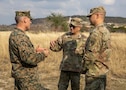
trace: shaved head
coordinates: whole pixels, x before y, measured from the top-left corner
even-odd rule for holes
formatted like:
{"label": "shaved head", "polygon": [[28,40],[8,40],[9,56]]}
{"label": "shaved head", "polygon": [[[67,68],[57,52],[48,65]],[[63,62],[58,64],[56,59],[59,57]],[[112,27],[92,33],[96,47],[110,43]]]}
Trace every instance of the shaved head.
{"label": "shaved head", "polygon": [[25,18],[28,18],[25,16],[16,16],[15,19],[16,23],[22,22]]}

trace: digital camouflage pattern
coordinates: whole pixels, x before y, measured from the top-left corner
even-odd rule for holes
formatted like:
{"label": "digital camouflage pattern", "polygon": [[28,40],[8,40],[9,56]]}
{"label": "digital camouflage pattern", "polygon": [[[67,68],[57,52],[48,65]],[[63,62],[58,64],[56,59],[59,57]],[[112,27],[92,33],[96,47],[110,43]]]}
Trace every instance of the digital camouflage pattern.
{"label": "digital camouflage pattern", "polygon": [[82,68],[82,60],[84,52],[84,49],[86,38],[84,35],[80,34],[76,36],[74,35],[70,32],[69,32],[67,33],[66,33],[57,39],[56,43],[54,47],[50,47],[51,50],[56,52],[59,51],[63,50],[63,56],[60,67],[61,70],[66,71],[80,72]]}
{"label": "digital camouflage pattern", "polygon": [[30,11],[15,11],[16,15],[16,17],[19,16],[26,16],[31,19],[32,19],[31,14],[30,16]]}
{"label": "digital camouflage pattern", "polygon": [[81,18],[75,17],[73,18],[71,18],[70,24],[72,24],[74,26],[80,26],[84,24],[84,22]]}
{"label": "digital camouflage pattern", "polygon": [[84,90],[106,90],[106,75],[102,75],[98,77],[90,77],[86,76],[85,78],[86,80],[86,86]]}
{"label": "digital camouflage pattern", "polygon": [[96,13],[100,13],[98,12],[102,13],[106,13],[106,12],[103,6],[98,6],[100,7],[93,8],[91,9],[89,14],[86,16],[89,17],[94,14]]}
{"label": "digital camouflage pattern", "polygon": [[[101,78],[102,75],[106,75],[106,74],[109,70],[109,66],[108,66],[110,54],[111,49],[110,48],[110,33],[108,29],[106,28],[104,24],[100,24],[102,25],[99,25],[96,27],[94,29],[90,34],[86,42],[85,52],[84,61],[85,59],[85,64],[84,66],[86,67],[83,67],[89,70],[86,72],[86,78],[100,77],[98,79],[97,82],[98,82],[99,79],[99,82],[103,83],[105,83],[100,81],[102,80],[105,78]],[[99,86],[97,85],[98,83],[91,82],[93,83],[91,84],[89,86],[91,86],[90,88],[93,86],[91,85],[94,84],[96,85],[93,85],[94,86]],[[90,89],[86,89],[84,90],[105,90],[103,89],[93,89],[94,88]],[[88,82],[89,82],[88,79],[86,79],[87,84]],[[88,85],[86,85],[86,88],[88,88],[88,86]],[[93,81],[95,81],[94,79]]]}
{"label": "digital camouflage pattern", "polygon": [[[22,30],[16,28],[10,35],[9,40],[9,48],[10,58],[12,65],[12,76],[15,80],[15,86],[15,90],[44,90],[46,89],[42,89],[42,87],[40,83],[38,77],[39,79],[37,71],[37,64],[43,60],[44,60],[45,56],[43,53],[36,53],[34,47],[29,38]],[[16,89],[17,88],[18,86],[18,89]]]}
{"label": "digital camouflage pattern", "polygon": [[110,33],[106,27],[103,24],[98,26],[90,33],[90,35],[86,42],[85,52],[85,56],[84,56],[86,67],[89,69],[87,75],[91,76],[95,76],[104,75],[109,69],[109,68],[107,64],[108,63],[111,49],[110,48]]}
{"label": "digital camouflage pattern", "polygon": [[57,39],[56,43],[54,47],[50,47],[50,49],[53,51],[57,51],[55,52],[63,50],[63,56],[60,67],[61,70],[60,77],[58,85],[58,90],[67,90],[69,83],[70,80],[71,82],[71,89],[74,90],[79,90],[80,86],[80,73],[82,69],[82,62],[84,53],[84,49],[86,38],[85,36],[80,33],[79,35],[74,35],[70,32],[66,33]]}

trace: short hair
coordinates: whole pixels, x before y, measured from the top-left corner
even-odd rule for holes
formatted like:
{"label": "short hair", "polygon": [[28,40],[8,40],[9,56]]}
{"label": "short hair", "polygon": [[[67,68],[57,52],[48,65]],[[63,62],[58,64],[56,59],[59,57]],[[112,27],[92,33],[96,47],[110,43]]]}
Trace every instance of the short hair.
{"label": "short hair", "polygon": [[21,22],[23,18],[29,18],[26,16],[16,16],[15,19],[16,23],[17,23]]}
{"label": "short hair", "polygon": [[15,19],[16,23],[19,23],[21,20],[21,16],[16,16]]}

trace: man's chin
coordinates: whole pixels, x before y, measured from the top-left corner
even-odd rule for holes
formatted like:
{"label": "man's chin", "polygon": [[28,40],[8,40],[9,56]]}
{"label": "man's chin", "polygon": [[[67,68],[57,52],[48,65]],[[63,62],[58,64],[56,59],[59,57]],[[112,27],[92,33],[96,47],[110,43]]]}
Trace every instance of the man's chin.
{"label": "man's chin", "polygon": [[94,26],[94,24],[92,23],[89,24],[92,26]]}
{"label": "man's chin", "polygon": [[31,29],[26,29],[26,31],[29,31]]}
{"label": "man's chin", "polygon": [[71,34],[76,34],[73,32],[71,32]]}

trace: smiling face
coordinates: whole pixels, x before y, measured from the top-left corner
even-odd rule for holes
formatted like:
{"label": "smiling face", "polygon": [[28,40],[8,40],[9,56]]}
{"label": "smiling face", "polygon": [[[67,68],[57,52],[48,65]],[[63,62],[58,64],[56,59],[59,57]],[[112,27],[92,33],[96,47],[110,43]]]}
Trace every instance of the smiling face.
{"label": "smiling face", "polygon": [[80,31],[82,26],[75,26],[71,24],[69,25],[71,33],[74,34],[78,34]]}

